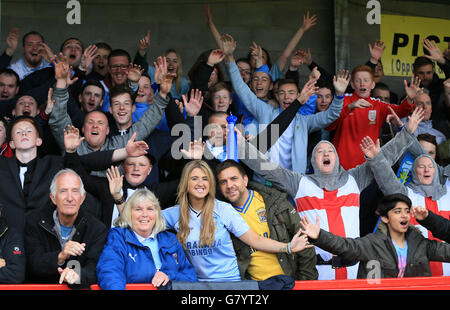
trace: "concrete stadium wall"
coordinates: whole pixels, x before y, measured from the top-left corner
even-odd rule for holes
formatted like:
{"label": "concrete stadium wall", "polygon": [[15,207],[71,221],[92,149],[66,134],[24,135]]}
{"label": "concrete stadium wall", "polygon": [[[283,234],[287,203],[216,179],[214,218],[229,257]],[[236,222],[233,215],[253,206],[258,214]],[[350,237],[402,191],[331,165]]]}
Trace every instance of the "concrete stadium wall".
{"label": "concrete stadium wall", "polygon": [[[185,74],[199,54],[206,49],[215,48],[215,43],[203,19],[202,8],[208,1],[194,0],[133,0],[129,1],[117,0],[80,0],[81,8],[81,25],[69,25],[66,20],[66,15],[71,10],[65,7],[69,1],[63,0],[1,0],[1,9],[0,50],[4,49],[7,32],[13,27],[19,27],[21,35],[33,29],[43,33],[49,46],[56,52],[64,39],[72,36],[79,37],[86,45],[99,41],[104,41],[116,48],[125,48],[133,57],[137,50],[138,40],[146,34],[147,27],[151,29],[150,61],[168,48],[173,47],[181,52]],[[245,56],[253,40],[269,50],[273,62],[275,61],[291,37],[302,24],[304,14],[308,9],[319,16],[318,24],[305,34],[297,48],[311,48],[314,60],[330,71],[334,70],[334,0],[328,0],[239,0],[218,0],[209,2],[217,26],[222,33],[229,33],[234,36],[238,44],[236,56]],[[367,43],[372,42],[379,37],[379,25],[367,25],[366,16],[369,11],[366,7],[367,0],[341,0],[348,2],[350,67],[366,62],[369,54]],[[381,13],[415,16],[449,18],[450,4],[426,3],[422,1],[381,0]],[[393,88],[402,91],[400,79],[392,78]],[[301,74],[304,80],[309,72],[306,68],[301,68]],[[20,47],[13,58],[21,57]]]}

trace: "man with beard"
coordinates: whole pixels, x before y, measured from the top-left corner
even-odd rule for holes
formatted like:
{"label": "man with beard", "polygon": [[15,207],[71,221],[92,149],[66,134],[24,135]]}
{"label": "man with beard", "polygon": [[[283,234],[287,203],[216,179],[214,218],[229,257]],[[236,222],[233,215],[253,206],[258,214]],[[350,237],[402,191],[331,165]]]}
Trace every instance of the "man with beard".
{"label": "man with beard", "polygon": [[11,64],[9,68],[13,69],[19,76],[21,80],[28,75],[33,72],[50,66],[50,63],[45,60],[42,55],[42,52],[45,48],[44,37],[39,33],[35,31],[31,31],[23,36],[23,44],[22,48],[24,57]]}

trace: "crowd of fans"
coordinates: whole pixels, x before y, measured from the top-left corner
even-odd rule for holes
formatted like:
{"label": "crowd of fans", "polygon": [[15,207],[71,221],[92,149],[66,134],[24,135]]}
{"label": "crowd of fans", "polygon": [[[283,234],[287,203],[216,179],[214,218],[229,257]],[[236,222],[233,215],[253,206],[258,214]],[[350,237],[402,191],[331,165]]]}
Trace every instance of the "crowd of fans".
{"label": "crowd of fans", "polygon": [[[7,47],[0,57],[0,173],[3,179],[0,188],[0,283],[66,283],[72,287],[86,287],[97,282],[104,289],[125,289],[127,283],[150,283],[159,288],[189,289],[207,283],[218,289],[230,288],[240,281],[244,288],[291,289],[296,280],[367,278],[370,261],[380,261],[379,277],[450,276],[449,218],[450,212],[450,138],[450,48],[442,51],[435,42],[427,39],[422,44],[427,53],[415,59],[412,76],[403,82],[403,93],[392,93],[389,78],[384,77],[382,59],[385,46],[379,39],[370,45],[367,63],[333,73],[314,62],[310,48],[296,50],[301,40],[318,22],[317,15],[308,13],[276,61],[256,41],[250,46],[248,55],[234,56],[237,43],[232,35],[219,32],[209,7],[205,6],[204,17],[217,46],[201,53],[187,73],[180,52],[170,47],[160,56],[151,55],[151,30],[137,42],[134,59],[129,52],[100,41],[87,46],[78,38],[67,38],[56,53],[45,43],[44,35],[34,30],[22,35],[22,57],[11,63],[19,45],[19,29],[11,29],[6,39]],[[301,81],[300,70],[305,65],[311,71],[307,81]],[[436,74],[436,64],[446,74],[443,80]],[[238,156],[232,156],[231,148],[237,148]]]}

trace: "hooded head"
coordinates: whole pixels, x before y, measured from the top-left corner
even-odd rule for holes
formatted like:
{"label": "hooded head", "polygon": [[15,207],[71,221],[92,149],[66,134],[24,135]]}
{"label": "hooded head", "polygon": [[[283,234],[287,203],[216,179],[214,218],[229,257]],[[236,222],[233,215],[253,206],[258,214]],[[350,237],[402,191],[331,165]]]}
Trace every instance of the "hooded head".
{"label": "hooded head", "polygon": [[340,165],[338,156],[335,147],[331,142],[322,139],[315,147],[312,152],[311,163],[314,170],[314,174],[308,176],[321,188],[328,190],[335,190],[345,184],[348,178],[348,173]]}
{"label": "hooded head", "polygon": [[407,184],[412,190],[421,194],[425,197],[430,197],[434,200],[437,200],[441,197],[446,193],[446,186],[441,184],[439,178],[438,168],[435,162],[432,157],[427,154],[424,154],[417,157],[414,162],[411,173],[411,182]]}

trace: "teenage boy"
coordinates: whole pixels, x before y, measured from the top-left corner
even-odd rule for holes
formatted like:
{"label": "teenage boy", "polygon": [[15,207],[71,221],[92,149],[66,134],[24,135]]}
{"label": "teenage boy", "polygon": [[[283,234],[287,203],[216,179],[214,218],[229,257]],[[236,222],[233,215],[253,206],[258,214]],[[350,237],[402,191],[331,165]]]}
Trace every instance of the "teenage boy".
{"label": "teenage boy", "polygon": [[394,278],[431,276],[429,261],[439,261],[446,262],[450,261],[450,244],[428,239],[422,236],[421,232],[409,224],[410,218],[411,201],[407,196],[400,194],[392,194],[384,197],[380,200],[377,211],[381,218],[376,232],[361,238],[342,238],[320,228],[318,218],[315,225],[306,217],[302,218],[301,223],[304,228],[301,232],[307,235],[316,246],[346,258],[360,261],[358,273],[358,278]]}
{"label": "teenage boy", "polygon": [[414,107],[414,99],[418,93],[420,80],[412,76],[409,87],[404,80],[404,87],[407,96],[400,105],[394,105],[388,104],[378,99],[370,97],[372,90],[375,86],[372,69],[365,65],[354,67],[351,76],[350,84],[354,90],[354,94],[346,94],[344,97],[343,107],[339,118],[326,128],[328,131],[334,131],[333,143],[337,150],[343,168],[347,170],[355,167],[365,162],[364,156],[359,147],[359,143],[365,136],[369,136],[374,142],[379,138],[380,130],[388,115],[392,113],[389,108],[390,106],[399,117],[404,117],[410,114]]}

